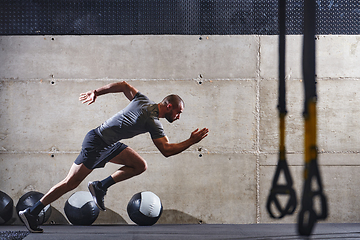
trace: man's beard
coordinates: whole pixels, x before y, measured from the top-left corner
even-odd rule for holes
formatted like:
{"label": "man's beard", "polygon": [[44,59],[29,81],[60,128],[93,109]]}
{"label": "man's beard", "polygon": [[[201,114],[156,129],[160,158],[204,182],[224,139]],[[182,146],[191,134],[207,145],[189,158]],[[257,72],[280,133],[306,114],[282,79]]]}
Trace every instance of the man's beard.
{"label": "man's beard", "polygon": [[166,113],[165,115],[165,119],[166,118],[168,122],[172,123],[172,122],[175,120],[171,118],[171,113]]}

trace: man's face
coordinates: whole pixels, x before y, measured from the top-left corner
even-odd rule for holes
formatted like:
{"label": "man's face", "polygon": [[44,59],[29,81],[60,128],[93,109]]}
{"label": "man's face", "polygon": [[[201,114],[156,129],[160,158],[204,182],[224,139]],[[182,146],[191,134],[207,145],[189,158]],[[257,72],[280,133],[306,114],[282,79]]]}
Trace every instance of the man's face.
{"label": "man's face", "polygon": [[178,105],[175,109],[172,105],[170,108],[170,111],[166,113],[165,112],[165,117],[168,121],[169,122],[171,123],[175,121],[176,120],[180,119],[180,114],[183,112],[184,108],[182,103],[180,103],[179,106]]}

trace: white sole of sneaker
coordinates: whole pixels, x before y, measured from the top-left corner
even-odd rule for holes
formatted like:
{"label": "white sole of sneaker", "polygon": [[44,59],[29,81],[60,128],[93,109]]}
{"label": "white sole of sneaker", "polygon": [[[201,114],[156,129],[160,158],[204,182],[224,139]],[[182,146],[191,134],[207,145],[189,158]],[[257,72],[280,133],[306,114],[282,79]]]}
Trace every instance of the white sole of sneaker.
{"label": "white sole of sneaker", "polygon": [[95,190],[92,184],[91,183],[93,182],[88,182],[88,188],[93,198],[93,200],[98,208],[102,211],[106,211],[106,209],[102,209],[98,204],[96,198]]}

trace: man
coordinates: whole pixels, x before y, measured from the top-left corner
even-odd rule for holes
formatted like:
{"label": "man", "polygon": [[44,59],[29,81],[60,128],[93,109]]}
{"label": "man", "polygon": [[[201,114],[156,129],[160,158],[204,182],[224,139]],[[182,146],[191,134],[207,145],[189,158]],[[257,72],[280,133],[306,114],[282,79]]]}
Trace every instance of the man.
{"label": "man", "polygon": [[50,189],[34,206],[19,212],[21,218],[29,230],[34,233],[40,233],[44,231],[38,227],[37,220],[38,215],[44,207],[56,200],[66,193],[74,189],[96,168],[103,168],[107,162],[124,165],[110,176],[100,181],[89,182],[88,187],[96,204],[101,210],[105,211],[104,198],[108,188],[114,184],[125,180],[142,173],[147,169],[147,163],[139,154],[129,147],[119,141],[122,139],[127,139],[143,133],[149,132],[155,145],[164,156],[167,157],[181,153],[192,145],[200,141],[207,136],[209,131],[207,128],[197,129],[191,133],[190,138],[180,143],[170,143],[164,132],[163,127],[158,118],[165,118],[170,122],[178,120],[184,109],[184,102],[178,95],[170,95],[166,97],[158,104],[150,100],[127,82],[126,81],[106,85],[96,90],[89,91],[85,93],[80,94],[79,100],[89,105],[95,102],[97,97],[105,94],[122,92],[130,101],[129,105],[95,129],[91,130],[86,136],[82,145],[82,150],[70,169],[66,178]]}

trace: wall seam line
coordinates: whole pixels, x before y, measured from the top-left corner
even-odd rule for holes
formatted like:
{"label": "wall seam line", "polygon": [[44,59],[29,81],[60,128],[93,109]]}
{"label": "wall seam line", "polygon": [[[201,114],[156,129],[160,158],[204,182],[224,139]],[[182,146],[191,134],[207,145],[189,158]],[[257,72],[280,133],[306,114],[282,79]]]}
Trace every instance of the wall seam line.
{"label": "wall seam line", "polygon": [[255,147],[256,153],[256,224],[260,223],[260,79],[261,81],[260,72],[260,65],[261,61],[260,60],[261,44],[260,40],[261,40],[260,36],[256,36],[258,37],[258,46],[257,59],[257,63],[256,70],[257,68],[256,81],[256,145],[255,143],[256,149]]}

